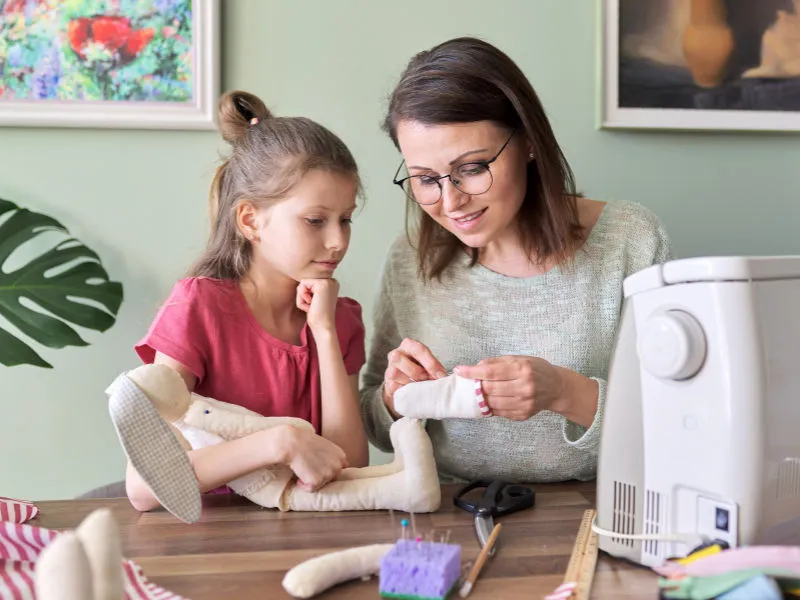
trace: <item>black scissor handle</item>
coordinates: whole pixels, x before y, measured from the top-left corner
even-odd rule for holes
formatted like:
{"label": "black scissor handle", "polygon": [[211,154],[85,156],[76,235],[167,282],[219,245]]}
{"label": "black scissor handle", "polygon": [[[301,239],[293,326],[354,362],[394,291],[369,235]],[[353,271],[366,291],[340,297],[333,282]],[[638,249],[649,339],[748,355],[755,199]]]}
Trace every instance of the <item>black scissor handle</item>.
{"label": "black scissor handle", "polygon": [[[527,487],[519,485],[513,485],[500,481],[491,481],[478,480],[468,484],[458,491],[454,498],[454,504],[465,511],[475,514],[480,513],[500,517],[533,506],[535,502],[535,492]],[[482,488],[486,488],[482,497],[474,502],[469,501],[464,498],[469,492]]]}

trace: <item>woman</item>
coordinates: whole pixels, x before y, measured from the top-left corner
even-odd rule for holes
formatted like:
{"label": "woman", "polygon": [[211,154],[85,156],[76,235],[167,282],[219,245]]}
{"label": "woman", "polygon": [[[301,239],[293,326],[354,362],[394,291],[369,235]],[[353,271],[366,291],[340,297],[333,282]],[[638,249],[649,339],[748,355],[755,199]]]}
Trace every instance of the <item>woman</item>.
{"label": "woman", "polygon": [[450,419],[427,422],[442,479],[500,478],[509,481],[538,482],[594,478],[609,359],[621,309],[623,278],[671,256],[670,241],[656,216],[640,205],[626,202],[605,203],[584,198],[576,192],[573,175],[532,86],[512,60],[492,45],[473,38],[458,38],[416,55],[410,62],[393,93],[384,126],[404,158],[394,181],[405,191],[418,222],[412,233],[396,241],[386,259],[375,313],[372,345],[360,394],[369,439],[381,449],[390,450],[388,430],[395,417],[392,394],[409,382],[440,378],[453,370],[463,377],[479,379],[494,417],[476,420]]}

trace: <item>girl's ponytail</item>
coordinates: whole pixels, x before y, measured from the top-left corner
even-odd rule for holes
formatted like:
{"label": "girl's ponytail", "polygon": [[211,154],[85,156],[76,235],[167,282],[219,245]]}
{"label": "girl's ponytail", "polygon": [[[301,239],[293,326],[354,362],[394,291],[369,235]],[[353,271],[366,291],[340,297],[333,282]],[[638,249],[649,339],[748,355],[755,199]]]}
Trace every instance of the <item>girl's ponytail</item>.
{"label": "girl's ponytail", "polygon": [[215,229],[219,220],[220,198],[224,197],[224,189],[226,182],[226,172],[231,159],[226,159],[215,171],[210,188],[209,197],[209,219],[211,232]]}

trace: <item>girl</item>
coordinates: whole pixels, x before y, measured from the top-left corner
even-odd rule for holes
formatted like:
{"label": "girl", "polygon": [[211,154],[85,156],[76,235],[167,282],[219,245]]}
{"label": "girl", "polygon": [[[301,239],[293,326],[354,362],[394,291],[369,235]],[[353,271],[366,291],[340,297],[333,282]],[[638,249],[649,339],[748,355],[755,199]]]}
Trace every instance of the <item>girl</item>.
{"label": "girl", "polygon": [[[230,92],[219,101],[219,120],[222,136],[232,146],[232,154],[219,168],[212,183],[211,202],[212,229],[208,246],[187,277],[177,283],[143,339],[134,347],[144,363],[165,363],[180,372],[190,391],[244,407],[266,416],[293,416],[312,422],[318,435],[287,426],[262,431],[243,438],[188,452],[202,492],[207,492],[266,465],[287,464],[298,477],[299,485],[313,491],[335,478],[345,466],[365,466],[369,456],[358,403],[358,373],[364,362],[364,330],[359,303],[338,296],[339,287],[332,275],[348,249],[351,220],[360,184],[356,163],[344,143],[329,130],[306,118],[274,118],[260,99],[245,92]],[[130,464],[125,478],[128,497],[138,511],[156,508],[158,501]]]}

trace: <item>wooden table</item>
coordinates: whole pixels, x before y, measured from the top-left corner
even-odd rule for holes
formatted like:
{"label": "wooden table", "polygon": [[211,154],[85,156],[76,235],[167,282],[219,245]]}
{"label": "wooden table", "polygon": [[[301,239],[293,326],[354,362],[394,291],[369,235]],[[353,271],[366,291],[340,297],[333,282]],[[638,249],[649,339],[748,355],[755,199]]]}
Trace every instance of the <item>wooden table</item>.
{"label": "wooden table", "polygon": [[[260,508],[239,496],[205,496],[202,520],[192,525],[185,525],[163,510],[140,514],[130,507],[126,499],[36,502],[42,513],[29,524],[58,529],[74,528],[92,511],[102,506],[111,508],[121,528],[125,556],[136,561],[150,580],[192,600],[290,599],[280,584],[287,570],[306,559],[331,551],[375,543],[391,543],[399,536],[399,520],[408,515],[394,513],[394,527],[388,511],[333,513],[286,513]],[[497,555],[486,564],[470,599],[539,600],[562,582],[583,511],[594,506],[594,483],[565,483],[533,486],[536,491],[536,507],[504,517]],[[657,576],[647,569],[600,554],[592,598],[657,598]],[[436,514],[415,515],[417,529],[422,532],[450,533],[450,541],[462,544],[462,562],[474,559],[479,550],[470,515],[454,506],[451,499],[458,487],[444,485],[442,507]],[[319,599],[378,599],[377,578],[367,581],[355,581],[328,590]]]}

